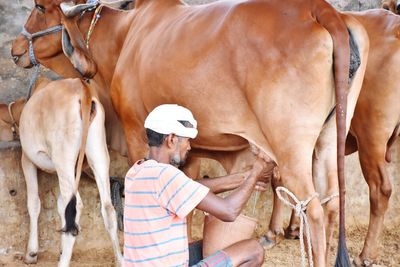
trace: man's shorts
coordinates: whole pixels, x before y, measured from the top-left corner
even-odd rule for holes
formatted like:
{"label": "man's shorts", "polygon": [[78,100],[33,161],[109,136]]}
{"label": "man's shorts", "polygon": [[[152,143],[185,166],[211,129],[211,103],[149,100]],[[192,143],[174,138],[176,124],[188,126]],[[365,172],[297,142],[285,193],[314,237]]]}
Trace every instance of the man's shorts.
{"label": "man's shorts", "polygon": [[206,258],[202,260],[196,264],[191,266],[192,267],[233,267],[232,262],[228,254],[227,254],[223,251],[219,250],[221,251],[218,251]]}

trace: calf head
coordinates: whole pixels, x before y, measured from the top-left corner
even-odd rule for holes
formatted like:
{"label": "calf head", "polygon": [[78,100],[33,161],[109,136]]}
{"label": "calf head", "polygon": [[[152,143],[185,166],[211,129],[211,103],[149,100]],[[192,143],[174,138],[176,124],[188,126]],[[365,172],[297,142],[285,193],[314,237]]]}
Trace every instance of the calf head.
{"label": "calf head", "polygon": [[[79,30],[78,23],[79,15],[86,9],[93,8],[98,4],[86,4],[81,0],[76,1],[77,4],[60,0],[36,0],[35,5],[24,27],[26,32],[31,36],[31,42],[34,56],[37,62],[49,67],[51,59],[57,59],[58,64],[64,64],[70,61],[75,69],[85,78],[92,78],[96,73],[97,67],[85,45],[83,34]],[[13,42],[11,54],[15,63],[20,67],[29,68],[35,64],[31,61],[32,54],[29,50],[29,37],[25,34],[21,33]],[[35,33],[42,32],[57,26],[62,24],[62,32],[56,31],[38,37],[34,37]],[[58,66],[60,69],[64,66]],[[53,69],[58,67],[53,66]]]}
{"label": "calf head", "polygon": [[396,14],[399,14],[400,5],[398,3],[397,5],[397,0],[383,0],[382,3],[381,7],[384,9],[388,10]]}
{"label": "calf head", "polygon": [[83,77],[88,78],[92,78],[96,74],[97,70],[97,66],[92,57],[89,50],[86,46],[85,39],[83,35],[79,29],[78,24],[79,14],[87,9],[95,7],[93,4],[83,4],[75,5],[71,2],[66,3],[61,3],[60,8],[63,14],[62,15],[61,24],[63,25],[62,36],[62,48],[64,53],[69,59],[75,68]]}

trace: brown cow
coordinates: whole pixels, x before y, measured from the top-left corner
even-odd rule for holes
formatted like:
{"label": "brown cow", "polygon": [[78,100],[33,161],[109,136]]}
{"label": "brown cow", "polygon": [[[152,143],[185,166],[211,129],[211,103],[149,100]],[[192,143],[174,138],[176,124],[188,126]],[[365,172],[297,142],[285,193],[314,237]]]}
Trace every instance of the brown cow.
{"label": "brown cow", "polygon": [[359,257],[355,261],[357,265],[369,266],[377,259],[379,251],[379,237],[382,231],[384,215],[387,209],[389,200],[392,190],[390,179],[387,170],[387,165],[391,160],[390,149],[400,132],[399,128],[400,122],[400,107],[397,102],[400,97],[400,89],[396,81],[388,77],[396,77],[397,70],[400,63],[399,29],[400,23],[400,17],[384,10],[373,10],[369,11],[348,13],[354,17],[365,27],[370,39],[370,55],[368,59],[366,71],[361,93],[355,111],[354,117],[351,124],[351,133],[356,139],[357,148],[364,177],[369,185],[370,201],[370,218],[368,232],[363,249]]}
{"label": "brown cow", "polygon": [[[346,142],[346,156],[358,151],[363,174],[369,186],[370,200],[370,218],[368,231],[362,252],[354,261],[357,266],[370,266],[376,261],[379,254],[379,237],[382,231],[384,217],[392,190],[390,179],[386,168],[391,159],[390,149],[400,133],[400,109],[398,102],[400,91],[396,81],[387,77],[395,77],[400,63],[400,48],[398,42],[400,21],[400,17],[383,10],[371,10],[362,12],[346,12],[344,16],[350,15],[357,19],[365,28],[370,38],[370,50],[363,84],[351,124],[351,129]],[[330,179],[328,186],[324,180],[314,180],[317,190],[325,196],[327,190],[334,192],[337,186],[335,179]],[[279,206],[271,220],[271,233],[274,228],[282,229],[283,221],[280,216],[281,211]],[[291,221],[289,228],[296,229],[299,222]],[[271,234],[271,238],[276,238]]]}
{"label": "brown cow", "polygon": [[[99,190],[101,201],[101,211],[104,221],[105,227],[110,235],[117,263],[121,264],[122,257],[119,246],[115,211],[111,203],[109,178],[108,180],[109,157],[105,140],[104,121],[104,112],[102,106],[86,83],[78,79],[67,79],[50,82],[46,80],[39,81],[33,95],[23,108],[19,121],[22,152],[22,166],[27,186],[27,202],[30,219],[30,232],[28,245],[24,261],[28,263],[36,263],[38,252],[38,218],[40,211],[40,201],[38,193],[37,168],[50,172],[56,172],[59,178],[60,194],[57,202],[63,228],[61,249],[62,249],[59,266],[69,266],[70,259],[78,228],[80,214],[83,206],[78,191],[78,187],[84,154],[94,174]],[[21,102],[21,106],[25,103]]]}
{"label": "brown cow", "polygon": [[[315,142],[321,131],[325,120],[333,106],[332,51],[335,58],[335,79],[340,93],[347,83],[348,47],[347,30],[335,11],[323,1],[316,0],[306,3],[294,1],[293,12],[286,13],[284,5],[278,1],[266,2],[250,1],[243,3],[218,3],[196,7],[186,7],[175,1],[137,1],[136,9],[125,15],[105,8],[95,29],[89,46],[100,73],[112,81],[110,94],[124,126],[125,134],[129,134],[129,150],[131,159],[141,158],[147,149],[143,145],[142,123],[147,112],[158,103],[173,102],[189,107],[200,120],[201,134],[193,144],[194,150],[206,153],[213,151],[236,151],[248,147],[248,141],[259,148],[280,165],[284,184],[301,199],[309,197],[314,191],[311,179],[311,157]],[[324,266],[325,244],[323,235],[322,212],[318,199],[313,199],[307,211],[311,221],[314,257],[318,266]],[[359,90],[368,47],[364,33],[357,23],[349,18],[345,22],[354,35],[360,50],[362,66],[356,76],[350,98],[354,104]],[[95,68],[90,60],[80,64],[78,51],[84,47],[75,46],[84,43],[75,41],[74,49],[64,49],[77,69],[82,73],[90,76]],[[31,66],[25,53],[27,42],[20,36],[13,46],[14,60],[21,66]],[[61,15],[55,13],[56,5],[47,1],[37,1],[47,9],[47,21],[61,22]],[[116,69],[109,67],[117,64],[117,55],[104,56],[104,46],[109,38],[113,38],[110,51],[122,51]],[[336,129],[333,122],[324,129],[323,139],[332,140]],[[341,136],[345,130],[343,119],[345,112],[341,97],[339,108]],[[29,31],[33,32],[36,17],[31,17],[26,26]],[[91,17],[85,16],[80,25],[87,30]],[[50,58],[52,51],[43,50],[36,57]],[[310,23],[298,23],[306,13]],[[102,22],[108,33],[103,35],[99,29]],[[286,30],[277,33],[275,23]],[[71,37],[73,28],[70,24],[66,29]],[[135,67],[134,75],[123,72]],[[124,45],[122,43],[129,28],[129,33]],[[238,37],[234,29],[244,34]],[[73,14],[72,10],[66,10],[66,14]],[[333,156],[326,156],[330,163]],[[284,108],[292,112],[281,112]],[[93,45],[102,40],[101,45]],[[202,33],[196,36],[192,32]],[[130,91],[133,85],[136,91]],[[127,91],[138,93],[133,95]],[[212,119],[203,116],[210,115]],[[32,14],[41,12],[36,10]],[[314,15],[318,21],[313,20]]]}

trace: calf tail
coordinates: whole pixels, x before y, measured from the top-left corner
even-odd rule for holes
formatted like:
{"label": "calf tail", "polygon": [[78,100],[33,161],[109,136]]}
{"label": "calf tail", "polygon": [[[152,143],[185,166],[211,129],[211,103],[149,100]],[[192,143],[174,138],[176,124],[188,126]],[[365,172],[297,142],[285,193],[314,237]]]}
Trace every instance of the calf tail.
{"label": "calf tail", "polygon": [[76,197],[80,180],[82,169],[83,162],[85,154],[86,144],[90,122],[92,110],[92,97],[90,91],[89,85],[85,82],[81,80],[82,87],[80,101],[81,107],[80,111],[82,120],[82,135],[81,144],[79,152],[78,159],[76,165],[76,174],[73,194],[65,209],[65,216],[66,224],[62,232],[70,233],[74,236],[77,235],[79,231],[76,222],[76,217],[77,213],[76,206],[77,202]]}
{"label": "calf tail", "polygon": [[63,230],[63,232],[73,234],[71,235],[76,236],[78,233],[79,232],[78,227],[75,221],[77,212],[76,207],[76,203],[77,203],[76,199],[76,195],[74,194],[67,205],[65,210],[65,214],[66,224]]}

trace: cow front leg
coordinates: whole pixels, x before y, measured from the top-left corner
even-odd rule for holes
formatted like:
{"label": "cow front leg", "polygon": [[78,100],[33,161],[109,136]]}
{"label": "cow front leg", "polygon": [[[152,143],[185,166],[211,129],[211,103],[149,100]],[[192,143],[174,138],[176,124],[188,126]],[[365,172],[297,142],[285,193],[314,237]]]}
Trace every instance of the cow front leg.
{"label": "cow front leg", "polygon": [[28,211],[30,218],[30,228],[29,239],[27,249],[24,260],[25,263],[30,264],[37,263],[38,245],[38,219],[40,212],[41,206],[38,189],[37,169],[35,165],[30,161],[24,153],[22,153],[21,163],[26,183],[27,193],[27,203]]}

